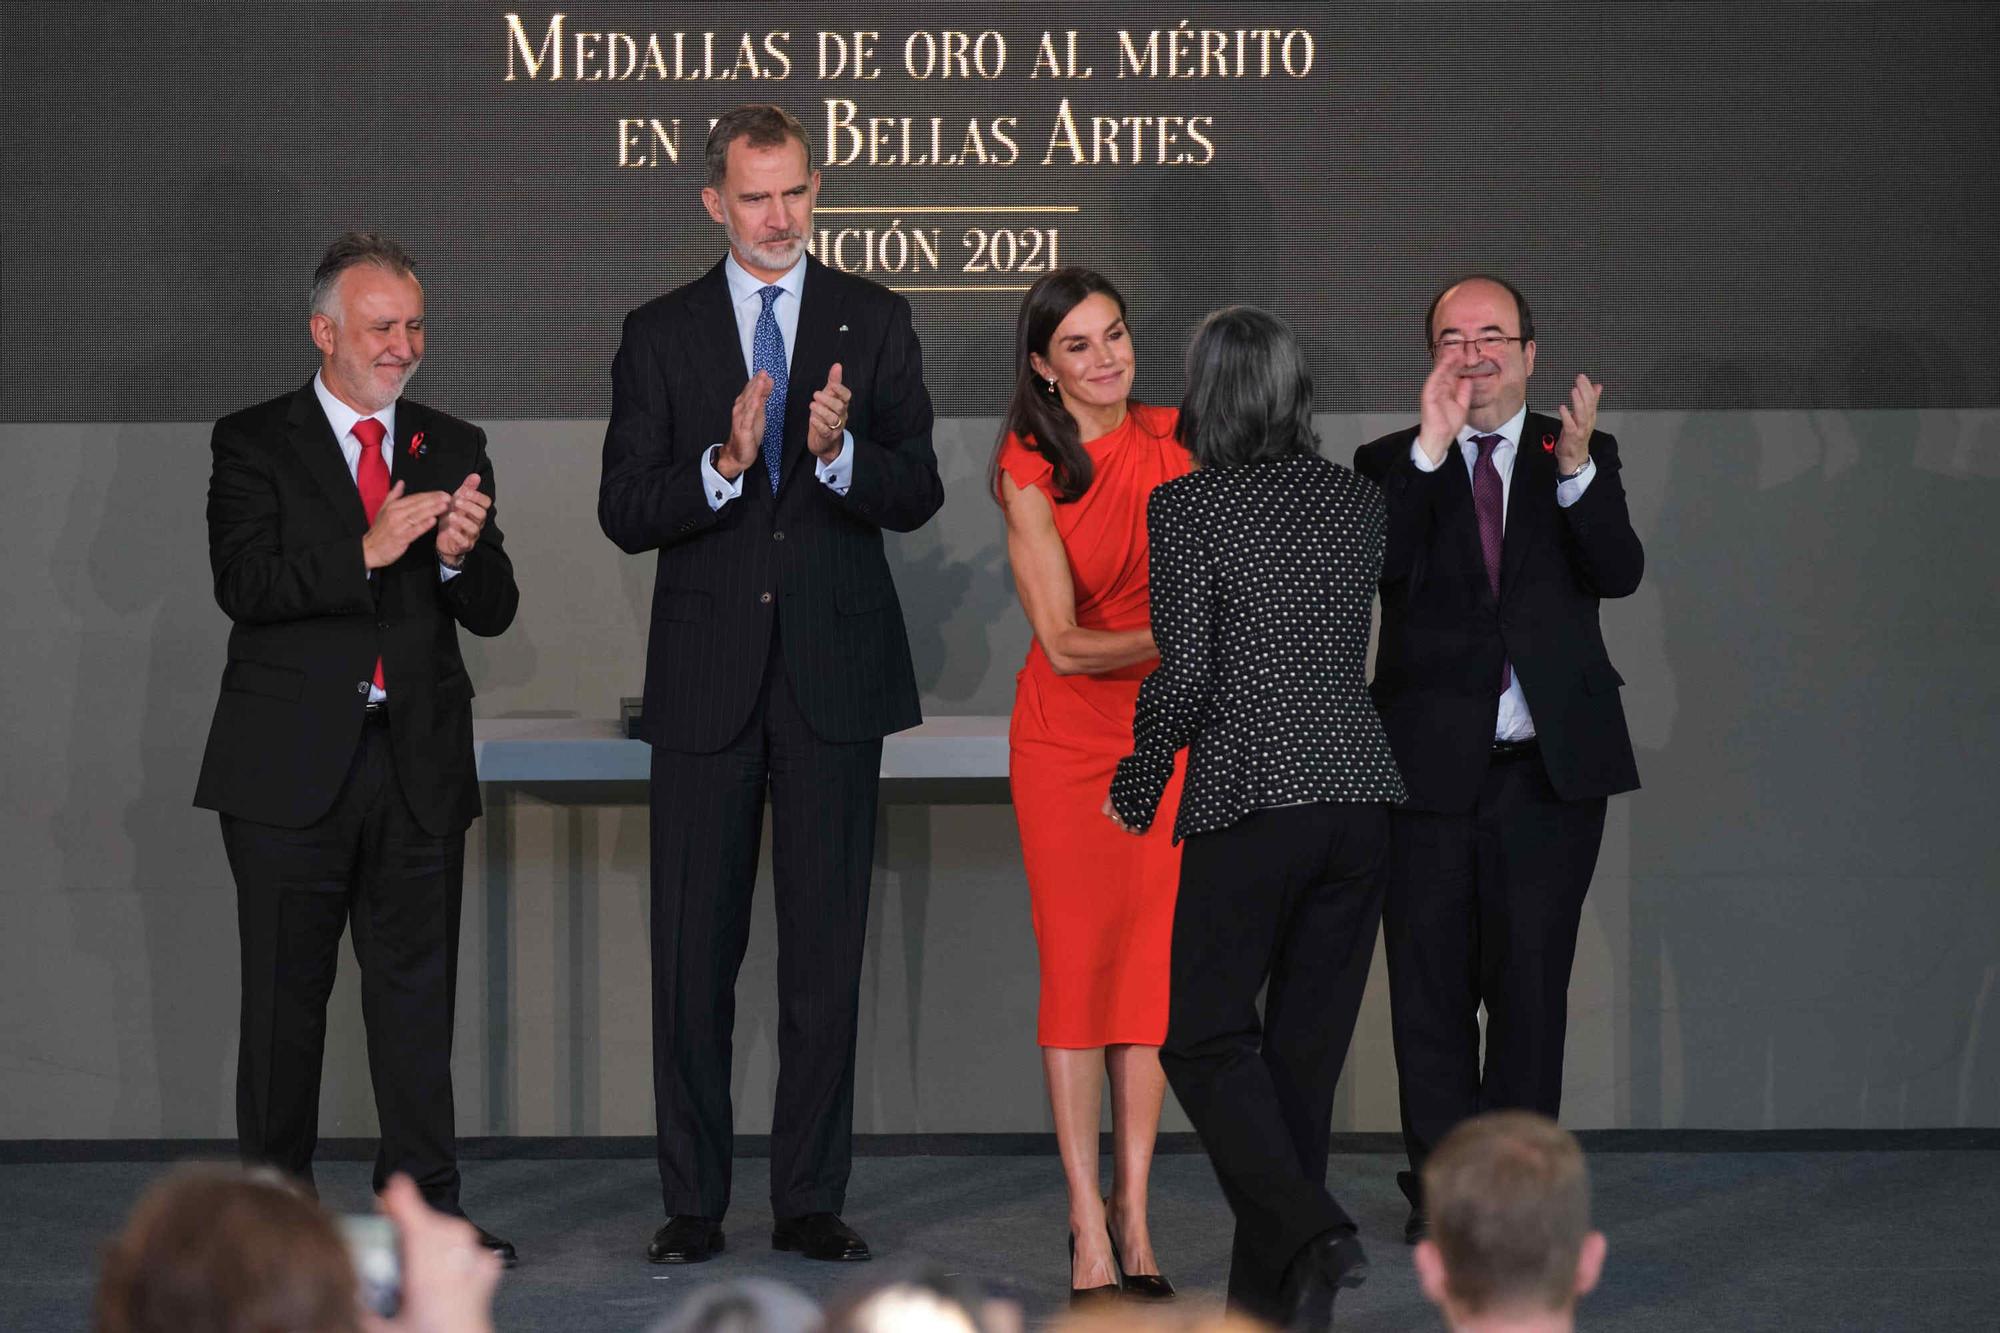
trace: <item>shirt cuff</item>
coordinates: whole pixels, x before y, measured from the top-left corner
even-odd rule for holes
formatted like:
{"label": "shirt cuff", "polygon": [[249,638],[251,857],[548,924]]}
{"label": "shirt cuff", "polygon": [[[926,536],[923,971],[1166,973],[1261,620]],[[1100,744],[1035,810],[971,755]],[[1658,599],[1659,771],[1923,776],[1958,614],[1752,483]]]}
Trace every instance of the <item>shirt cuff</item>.
{"label": "shirt cuff", "polygon": [[1442,456],[1435,462],[1431,461],[1417,442],[1413,441],[1411,448],[1411,459],[1418,471],[1428,473],[1437,470],[1444,461]]}
{"label": "shirt cuff", "polygon": [[717,444],[704,451],[700,466],[704,497],[712,511],[717,511],[730,500],[741,497],[743,489],[743,475],[739,474],[733,481],[724,479],[713,465],[722,445]]}
{"label": "shirt cuff", "polygon": [[853,437],[849,431],[843,430],[841,451],[830,459],[816,459],[815,472],[818,479],[837,494],[844,496],[851,486],[854,463]]}
{"label": "shirt cuff", "polygon": [[1557,489],[1557,499],[1559,507],[1566,508],[1575,503],[1584,493],[1596,473],[1594,459],[1586,458],[1585,464],[1575,475],[1560,480]]}
{"label": "shirt cuff", "polygon": [[460,576],[465,572],[462,566],[455,568],[447,564],[440,557],[439,564],[440,578],[441,582],[448,582],[455,578]]}

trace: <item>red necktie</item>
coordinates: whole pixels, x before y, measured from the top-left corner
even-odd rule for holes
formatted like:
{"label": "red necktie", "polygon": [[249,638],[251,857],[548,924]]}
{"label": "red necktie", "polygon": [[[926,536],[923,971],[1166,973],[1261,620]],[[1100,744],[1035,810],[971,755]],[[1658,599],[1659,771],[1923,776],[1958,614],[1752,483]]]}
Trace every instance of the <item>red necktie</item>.
{"label": "red necktie", "polygon": [[[389,470],[381,446],[386,432],[382,421],[369,417],[358,420],[352,428],[352,433],[362,446],[356,469],[356,480],[366,518],[372,524],[390,488]],[[386,691],[381,660],[378,655],[375,665],[373,680],[375,687]]]}
{"label": "red necktie", "polygon": [[[1504,492],[1502,482],[1493,459],[1494,450],[1506,437],[1496,434],[1475,434],[1471,438],[1478,448],[1472,475],[1472,486],[1482,551],[1491,589],[1497,602],[1500,592],[1503,531]],[[1504,659],[1499,692],[1504,694],[1511,683],[1511,669]]]}

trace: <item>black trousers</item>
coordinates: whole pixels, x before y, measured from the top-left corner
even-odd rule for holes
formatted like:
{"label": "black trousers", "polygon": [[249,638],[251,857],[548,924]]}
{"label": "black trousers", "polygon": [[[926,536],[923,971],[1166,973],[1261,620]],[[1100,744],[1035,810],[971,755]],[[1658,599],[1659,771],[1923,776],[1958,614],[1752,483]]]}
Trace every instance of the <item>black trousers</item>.
{"label": "black trousers", "polygon": [[386,721],[371,715],[341,790],[327,815],[306,829],[281,828],[223,815],[220,829],[237,888],[242,987],[237,1103],[239,1145],[246,1160],[275,1166],[310,1183],[317,1133],[327,1000],[335,981],[340,940],[350,920],[361,985],[369,1064],[381,1133],[373,1180],[378,1191],[395,1171],[408,1173],[434,1208],[457,1212],[460,1179],[456,1160],[451,1060],[462,888],[463,834],[430,835],[412,817],[397,777]]}
{"label": "black trousers", "polygon": [[[1606,813],[1605,798],[1564,802],[1551,786],[1536,749],[1492,762],[1473,809],[1462,813],[1393,812],[1390,882],[1383,920],[1402,1126],[1412,1171],[1401,1183],[1416,1202],[1416,1175],[1433,1146],[1457,1123],[1486,1109],[1520,1108],[1556,1117],[1560,1104],[1569,982],[1583,904],[1599,852]],[[1483,1003],[1487,1013],[1483,1069],[1477,1013]]]}
{"label": "black trousers", "polygon": [[774,639],[759,702],[744,730],[720,752],[690,753],[654,747],[651,770],[651,843],[653,1042],[658,1158],[666,1213],[722,1217],[729,1204],[733,1139],[730,1079],[736,978],[747,948],[766,794],[773,810],[772,856],[779,955],[779,1072],[771,1136],[771,1204],[778,1218],[842,1209],[850,1168],[859,983],[872,876],[881,740],[838,744],[819,740],[801,713]]}
{"label": "black trousers", "polygon": [[[1380,804],[1312,804],[1259,810],[1226,828],[1186,839],[1173,932],[1169,1026],[1160,1060],[1210,1159],[1236,1219],[1228,1293],[1232,1307],[1268,1322],[1284,1323],[1279,1295],[1286,1266],[1305,1242],[1330,1229],[1355,1226],[1325,1187],[1332,1104],[1368,974],[1381,910],[1389,815]],[[1268,981],[1261,1021],[1255,1000]]]}

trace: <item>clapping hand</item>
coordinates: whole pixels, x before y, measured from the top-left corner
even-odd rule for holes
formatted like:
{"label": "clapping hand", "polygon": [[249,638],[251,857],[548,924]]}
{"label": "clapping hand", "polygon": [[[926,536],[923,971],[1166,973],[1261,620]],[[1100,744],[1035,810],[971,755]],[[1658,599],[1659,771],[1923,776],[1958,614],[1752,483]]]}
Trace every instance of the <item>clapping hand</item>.
{"label": "clapping hand", "polygon": [[1437,356],[1421,391],[1418,445],[1433,466],[1439,464],[1467,421],[1474,386],[1472,380],[1464,375],[1464,358],[1452,353],[1442,353]]}
{"label": "clapping hand", "polygon": [[403,556],[412,542],[434,527],[451,506],[452,497],[441,491],[405,495],[403,482],[397,481],[387,492],[362,540],[365,566],[371,571],[392,565]]}
{"label": "clapping hand", "polygon": [[443,517],[436,542],[438,557],[445,564],[453,569],[461,568],[467,554],[477,542],[490,513],[493,499],[479,489],[480,476],[476,474],[469,474],[449,498],[449,506]]}
{"label": "clapping hand", "polygon": [[826,385],[814,394],[810,404],[807,447],[816,458],[830,458],[837,453],[842,444],[851,392],[842,382],[842,368],[838,362],[831,367]]}
{"label": "clapping hand", "polygon": [[1564,429],[1555,451],[1560,473],[1572,476],[1581,469],[1589,457],[1589,442],[1593,433],[1602,386],[1593,382],[1585,375],[1578,374],[1571,392],[1569,402],[1558,409]]}
{"label": "clapping hand", "polygon": [[768,371],[759,370],[747,383],[736,399],[732,409],[730,433],[715,462],[715,469],[726,479],[731,481],[759,461],[766,424],[766,405],[775,385]]}

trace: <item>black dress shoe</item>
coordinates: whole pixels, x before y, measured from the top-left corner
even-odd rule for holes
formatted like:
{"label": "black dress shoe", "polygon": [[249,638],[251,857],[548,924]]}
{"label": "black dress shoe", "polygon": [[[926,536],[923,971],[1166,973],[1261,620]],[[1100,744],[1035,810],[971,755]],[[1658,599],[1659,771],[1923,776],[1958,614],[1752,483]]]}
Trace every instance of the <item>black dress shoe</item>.
{"label": "black dress shoe", "polygon": [[490,1233],[474,1223],[478,1245],[498,1257],[504,1268],[514,1268],[518,1261],[517,1252],[513,1244]]}
{"label": "black dress shoe", "polygon": [[806,1258],[830,1262],[865,1261],[873,1258],[867,1243],[834,1212],[819,1212],[775,1221],[771,1246],[776,1250],[801,1252]]}
{"label": "black dress shoe", "polygon": [[[1070,1292],[1070,1308],[1090,1307],[1107,1304],[1119,1298],[1122,1292],[1122,1282],[1115,1281],[1108,1284],[1084,1288],[1071,1287]],[[1073,1275],[1076,1248],[1074,1235],[1069,1236],[1068,1253],[1070,1268]]]}
{"label": "black dress shoe", "polygon": [[1354,1230],[1338,1228],[1322,1233],[1303,1245],[1287,1267],[1280,1293],[1284,1308],[1289,1313],[1285,1326],[1294,1333],[1322,1333],[1331,1328],[1334,1300],[1340,1290],[1361,1286],[1367,1275],[1369,1263]]}
{"label": "black dress shoe", "polygon": [[724,1248],[724,1235],[718,1220],[694,1215],[677,1215],[669,1218],[654,1234],[647,1248],[647,1257],[650,1262],[658,1264],[703,1262]]}

